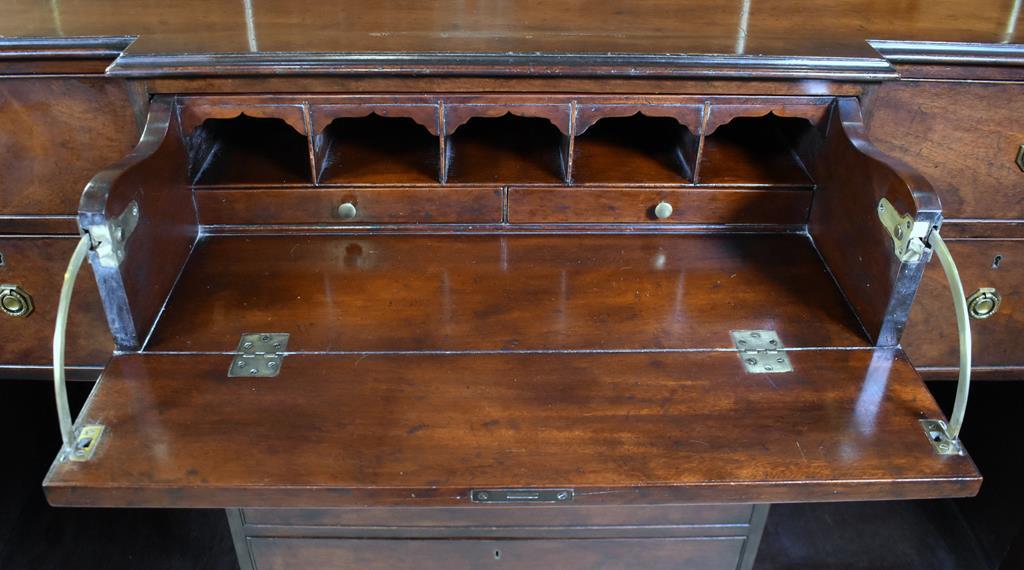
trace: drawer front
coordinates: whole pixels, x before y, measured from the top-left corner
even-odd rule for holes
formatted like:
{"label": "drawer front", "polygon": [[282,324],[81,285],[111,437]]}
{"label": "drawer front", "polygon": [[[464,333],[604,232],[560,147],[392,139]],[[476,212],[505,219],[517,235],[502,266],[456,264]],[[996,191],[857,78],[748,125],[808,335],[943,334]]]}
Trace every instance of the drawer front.
{"label": "drawer front", "polygon": [[[52,337],[59,294],[66,265],[78,241],[77,237],[0,236],[0,253],[3,257],[3,264],[0,268],[0,284],[16,285],[31,299],[32,311],[26,317],[14,317],[0,312],[0,366],[48,366],[52,364]],[[91,269],[84,267],[80,275],[74,292],[67,338],[67,363],[71,366],[102,365],[109,357],[114,347]]]}
{"label": "drawer front", "polygon": [[561,223],[584,222],[623,223],[722,223],[747,224],[806,224],[811,201],[811,191],[801,190],[729,189],[637,189],[615,188],[513,188],[509,190],[509,221],[513,223]]}
{"label": "drawer front", "polygon": [[84,78],[35,78],[31,79],[6,79],[0,83],[0,181],[0,214],[66,215],[75,213],[84,186],[98,171],[120,159],[131,150],[138,138],[136,123],[124,84],[115,80]]}
{"label": "drawer front", "polygon": [[290,539],[262,538],[248,539],[252,557],[256,570],[273,570],[293,568],[419,570],[441,569],[448,570],[491,568],[535,570],[539,568],[578,569],[668,569],[733,570],[737,568],[745,540],[741,537],[718,538],[532,540],[385,540],[335,539]]}
{"label": "drawer front", "polygon": [[584,527],[708,525],[744,525],[750,523],[753,507],[747,503],[726,505],[592,506],[545,506],[541,505],[496,507],[400,508],[296,509],[245,509],[243,516],[246,524],[333,527],[375,527],[386,526],[425,527],[492,527],[565,526]]}
{"label": "drawer front", "polygon": [[372,223],[475,223],[500,222],[502,218],[501,189],[496,187],[428,187],[414,188],[397,188],[261,189],[217,190],[196,190],[196,199],[202,224],[281,224],[342,223],[349,224]]}
{"label": "drawer front", "polygon": [[[984,319],[970,319],[974,343],[973,362],[979,373],[998,377],[1000,370],[984,370],[991,367],[1024,367],[1024,353],[1020,340],[1024,334],[1024,311],[1019,306],[1024,295],[1024,240],[951,240],[947,242],[958,266],[967,296],[982,288],[994,288],[1002,300],[995,313]],[[929,374],[955,377],[958,364],[958,340],[955,316],[947,283],[941,266],[933,260],[927,269],[912,310],[904,338],[904,345],[914,364],[920,368],[946,367],[945,374],[935,371]],[[1011,370],[1002,371],[1010,378],[1019,378],[1020,368],[1015,372]]]}
{"label": "drawer front", "polygon": [[1024,139],[1024,122],[1017,102],[1024,100],[1024,85],[944,82],[900,82],[882,85],[869,116],[869,137],[883,151],[905,161],[922,173],[932,184],[942,200],[944,215],[948,218],[1018,219],[1024,217],[1024,173],[1015,161]]}

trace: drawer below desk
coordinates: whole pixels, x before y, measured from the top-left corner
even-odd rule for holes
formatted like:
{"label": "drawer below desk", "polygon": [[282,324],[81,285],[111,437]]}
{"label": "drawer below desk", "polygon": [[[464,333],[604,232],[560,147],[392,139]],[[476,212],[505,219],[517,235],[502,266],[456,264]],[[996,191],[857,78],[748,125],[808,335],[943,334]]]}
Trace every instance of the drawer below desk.
{"label": "drawer below desk", "polygon": [[490,567],[496,564],[503,568],[664,568],[725,569],[750,568],[754,560],[769,507],[744,504],[586,506],[524,505],[493,506],[290,509],[255,509],[227,510],[242,569],[313,568],[375,568],[428,570]]}
{"label": "drawer below desk", "polygon": [[473,569],[493,566],[508,569],[558,568],[566,570],[600,568],[605,570],[643,568],[647,570],[689,568],[707,570],[731,570],[737,568],[745,541],[741,536],[715,539],[668,538],[664,539],[507,540],[363,540],[341,539],[282,539],[272,538],[250,539],[252,567],[259,570],[298,568],[340,569],[443,570]]}

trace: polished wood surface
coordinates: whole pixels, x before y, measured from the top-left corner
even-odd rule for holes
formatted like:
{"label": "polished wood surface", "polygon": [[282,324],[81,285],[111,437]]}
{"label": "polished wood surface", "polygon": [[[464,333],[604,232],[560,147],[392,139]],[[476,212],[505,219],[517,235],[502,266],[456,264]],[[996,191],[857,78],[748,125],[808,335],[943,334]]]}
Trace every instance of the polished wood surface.
{"label": "polished wood surface", "polygon": [[110,328],[118,348],[129,351],[139,348],[154,324],[195,242],[199,230],[192,193],[188,189],[185,148],[179,135],[177,115],[171,102],[164,97],[153,100],[142,137],[133,151],[118,162],[95,175],[82,194],[79,215],[80,226],[87,229],[118,219],[133,203],[138,206],[138,222],[124,246],[124,258],[111,265],[101,264],[94,249],[90,254],[90,260],[103,298]]}
{"label": "polished wood surface", "polygon": [[248,330],[290,332],[289,350],[326,351],[644,349],[731,348],[730,329],[774,329],[788,347],[826,346],[864,347],[867,341],[805,235],[568,235],[456,235],[440,236],[328,235],[208,237],[199,242],[146,348],[159,351],[227,351],[236,348],[239,334]]}
{"label": "polished wood surface", "polygon": [[1014,161],[1024,140],[1024,124],[1015,102],[1024,99],[1024,85],[1016,84],[931,82],[901,82],[881,87],[869,118],[869,136],[883,151],[908,163],[929,179],[942,201],[943,215],[948,218],[1019,220],[1024,218],[1024,174]]}
{"label": "polished wood surface", "polygon": [[640,188],[590,187],[577,189],[567,192],[565,188],[511,187],[508,193],[508,221],[512,223],[558,223],[581,222],[636,223],[661,223],[653,211],[660,202],[672,204],[673,212],[663,223],[722,224],[783,224],[802,225],[806,223],[811,206],[812,192],[796,190],[776,190],[741,188]]}
{"label": "polished wood surface", "polygon": [[332,569],[359,568],[389,570],[417,570],[425,568],[446,568],[454,570],[467,570],[493,565],[519,570],[527,570],[539,567],[554,567],[570,570],[599,568],[611,570],[623,570],[640,567],[653,570],[687,568],[710,570],[734,570],[738,564],[744,541],[740,536],[709,540],[678,538],[648,539],[598,539],[566,541],[536,539],[532,540],[480,540],[458,541],[320,539],[291,539],[259,538],[251,539],[253,556],[258,568],[271,570],[301,567]]}
{"label": "polished wood surface", "polygon": [[[948,245],[957,262],[964,288],[968,296],[981,287],[995,288],[1003,299],[996,313],[987,319],[972,319],[973,365],[981,376],[1008,379],[1019,378],[1024,370],[1024,357],[1021,353],[1021,337],[1024,333],[1024,316],[1018,303],[1024,293],[1024,239],[987,240],[983,239],[948,240]],[[925,274],[908,323],[904,344],[915,365],[926,368],[932,377],[956,378],[958,362],[958,337],[954,312],[946,279],[937,261],[933,261]]]}
{"label": "polished wood surface", "polygon": [[[477,536],[487,533],[489,528],[500,527],[506,537],[511,529],[518,528],[538,534],[552,532],[554,527],[578,528],[585,528],[589,531],[619,527],[676,527],[675,531],[688,526],[704,527],[714,525],[745,525],[751,522],[754,506],[743,504],[723,504],[719,505],[673,505],[577,506],[565,505],[491,506],[481,505],[437,508],[421,507],[314,509],[245,509],[242,514],[245,525],[264,527],[317,527],[325,530],[352,528],[366,532],[366,527],[417,527],[418,531],[432,528],[449,532],[458,528],[472,528]],[[712,533],[713,529],[701,528],[697,532]]]}
{"label": "polished wood surface", "polygon": [[[121,82],[87,77],[64,78],[27,78],[0,81],[0,169],[4,173],[0,182],[0,215],[62,216],[76,213],[79,197],[88,180],[100,169],[115,162],[130,151],[139,135],[126,88]],[[74,233],[73,224],[61,232]]]}
{"label": "polished wood surface", "polygon": [[65,1],[54,4],[9,0],[4,2],[0,36],[29,36],[141,35],[132,50],[142,53],[347,52],[580,53],[677,53],[871,56],[865,39],[885,39],[1004,43],[1023,43],[1020,27],[1012,25],[1012,0],[937,0],[926,5],[855,0],[825,3],[807,0],[763,0],[725,5],[710,0],[660,1],[625,4],[604,1],[524,4],[509,12],[505,6],[482,3],[466,4],[452,1],[369,4],[347,0],[333,0],[312,11],[283,0],[254,2],[249,13],[241,2],[213,2],[139,3],[122,0]]}
{"label": "polished wood surface", "polygon": [[794,372],[753,379],[734,351],[606,354],[289,355],[277,378],[225,378],[229,355],[125,355],[112,360],[80,418],[107,426],[108,433],[91,462],[56,462],[45,483],[50,502],[63,505],[178,506],[354,506],[365,504],[465,505],[473,488],[576,488],[575,504],[825,500],[971,495],[981,482],[970,458],[937,456],[918,421],[942,415],[917,375],[898,349],[791,351]]}
{"label": "polished wood surface", "polygon": [[[290,189],[252,188],[233,190],[196,190],[195,195],[200,223],[214,225],[276,224],[401,223],[429,224],[436,223],[497,223],[503,220],[503,191],[499,188],[447,187],[349,188]],[[357,207],[355,217],[343,220],[339,217],[338,208],[343,203],[350,203]]]}
{"label": "polished wood surface", "polygon": [[880,200],[885,197],[899,212],[931,227],[939,223],[941,207],[937,197],[926,180],[909,166],[881,152],[868,141],[859,104],[851,98],[838,99],[830,120],[824,146],[814,144],[813,132],[805,140],[801,150],[811,158],[806,159],[811,173],[818,184],[808,226],[808,230],[837,283],[871,339],[882,346],[898,343],[904,327],[913,297],[923,273],[923,263],[902,263],[894,253],[892,239],[877,216]]}
{"label": "polished wood surface", "polygon": [[[0,236],[0,254],[4,260],[0,268],[0,283],[18,285],[32,297],[35,311],[23,319],[0,314],[0,375],[7,376],[26,373],[24,367],[39,367],[47,375],[52,364],[52,349],[53,329],[64,270],[77,242],[73,236],[61,237]],[[104,364],[112,353],[113,344],[92,273],[87,267],[82,272],[73,294],[74,301],[69,319],[66,359],[70,366],[99,366]],[[13,370],[1,370],[9,367]]]}

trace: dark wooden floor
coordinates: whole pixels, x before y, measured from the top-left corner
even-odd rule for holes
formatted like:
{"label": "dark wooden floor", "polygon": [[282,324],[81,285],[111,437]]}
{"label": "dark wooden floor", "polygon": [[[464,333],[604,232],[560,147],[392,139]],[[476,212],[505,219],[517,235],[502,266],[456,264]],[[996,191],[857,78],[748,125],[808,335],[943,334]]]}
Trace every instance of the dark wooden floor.
{"label": "dark wooden floor", "polygon": [[[1013,415],[999,416],[1000,407],[1018,403],[1024,390],[1010,383],[978,384],[972,397],[974,431],[963,435],[987,479],[980,498],[966,501],[934,501],[776,505],[771,512],[757,564],[758,570],[785,569],[980,569],[997,568],[1000,560],[1020,554],[1020,503],[1021,445],[1015,444],[1016,453],[1006,453],[1005,438],[999,438],[1001,417],[1013,421]],[[4,380],[0,385],[0,433],[6,434],[4,467],[0,475],[0,569],[222,569],[237,568],[224,511],[65,509],[53,509],[46,504],[39,485],[59,444],[50,383]],[[72,384],[73,399],[80,402],[87,395],[90,384]],[[952,383],[933,386],[941,401],[950,399]],[[971,436],[995,445],[972,445]],[[1002,568],[1021,567],[1005,561]],[[976,531],[968,532],[968,522]]]}

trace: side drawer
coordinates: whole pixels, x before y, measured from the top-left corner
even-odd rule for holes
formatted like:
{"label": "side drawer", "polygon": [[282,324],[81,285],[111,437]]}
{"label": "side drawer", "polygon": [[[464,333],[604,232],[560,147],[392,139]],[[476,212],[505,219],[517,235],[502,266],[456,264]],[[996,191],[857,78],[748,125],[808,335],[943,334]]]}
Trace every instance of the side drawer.
{"label": "side drawer", "polygon": [[566,570],[599,568],[605,570],[642,568],[646,570],[668,569],[733,570],[738,566],[745,539],[741,537],[720,538],[600,539],[558,540],[415,540],[303,539],[257,538],[249,539],[253,565],[257,570],[271,570],[297,568],[342,569],[430,570],[437,569],[452,570],[497,567],[504,569],[520,569],[557,568]]}
{"label": "side drawer", "polygon": [[1024,217],[1024,173],[1014,161],[1024,141],[1024,122],[1015,103],[1024,99],[1024,85],[983,83],[899,81],[882,85],[869,112],[869,137],[881,150],[908,163],[926,177],[940,196],[945,218],[1018,219]]}
{"label": "side drawer", "polygon": [[[966,294],[970,296],[981,288],[993,288],[1001,299],[998,309],[988,319],[971,318],[974,353],[973,361],[978,377],[1019,378],[1024,362],[1020,339],[1024,336],[1024,312],[1020,307],[1024,285],[1024,240],[1008,240],[965,239],[947,241],[960,271]],[[933,260],[927,269],[912,310],[904,338],[904,346],[916,366],[927,376],[956,378],[958,363],[958,340],[955,317],[950,294],[941,266]]]}
{"label": "side drawer", "polygon": [[544,527],[567,526],[580,527],[714,525],[745,525],[750,523],[753,509],[750,504],[723,504],[719,505],[646,505],[624,506],[509,506],[491,507],[479,506],[432,508],[415,507],[318,509],[244,509],[243,516],[245,524],[330,527],[371,527],[394,526],[435,528],[442,527]]}
{"label": "side drawer", "polygon": [[[509,219],[510,223],[561,223],[584,222],[625,223],[651,223],[803,224],[807,222],[812,194],[807,190],[797,190],[721,188],[621,188],[511,187],[508,199]],[[659,204],[668,204],[671,208],[658,211]]]}
{"label": "side drawer", "polygon": [[[475,223],[500,222],[502,218],[502,200],[500,187],[403,187],[379,188],[264,189],[196,190],[196,200],[201,223],[214,225],[231,224],[393,223]],[[347,210],[338,209],[345,203]]]}
{"label": "side drawer", "polygon": [[[0,312],[0,365],[5,367],[24,366],[40,367],[52,365],[52,338],[58,300],[66,265],[77,243],[77,237],[0,236],[0,254],[3,258],[3,264],[0,268],[0,284],[16,286],[30,297],[32,311],[25,317],[16,317]],[[67,337],[67,362],[69,366],[98,366],[104,364],[112,353],[113,344],[95,281],[90,269],[85,267],[76,286],[69,321],[70,333]],[[10,371],[4,375],[18,375],[18,371]]]}

